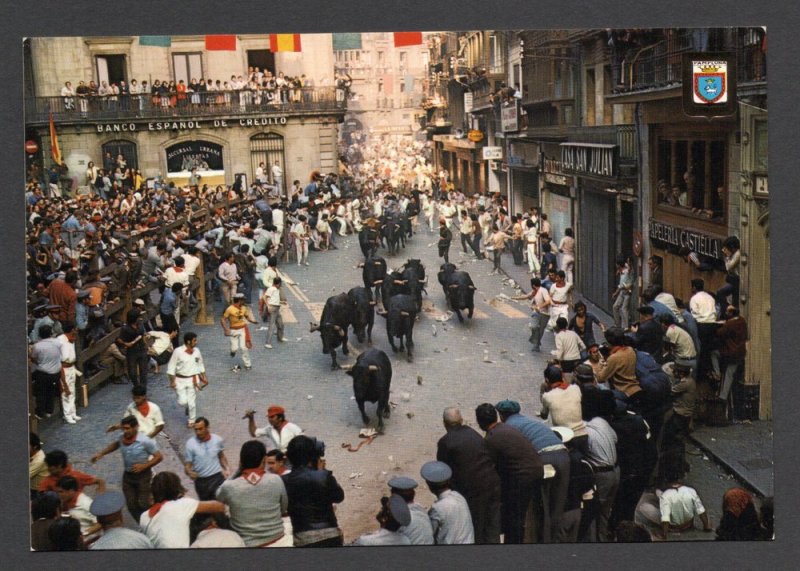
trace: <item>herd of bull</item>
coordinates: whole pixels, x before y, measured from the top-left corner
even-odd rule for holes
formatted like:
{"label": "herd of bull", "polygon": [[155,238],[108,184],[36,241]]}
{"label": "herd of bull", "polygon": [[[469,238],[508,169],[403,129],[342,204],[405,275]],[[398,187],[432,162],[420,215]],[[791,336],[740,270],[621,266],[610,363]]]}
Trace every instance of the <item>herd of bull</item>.
{"label": "herd of bull", "polygon": [[[365,426],[370,421],[364,410],[364,402],[377,402],[377,415],[378,429],[383,430],[383,418],[389,418],[389,396],[392,374],[391,360],[384,351],[372,347],[372,332],[376,312],[386,320],[386,329],[389,343],[394,353],[405,351],[409,363],[413,361],[413,328],[422,309],[422,294],[426,292],[427,278],[424,266],[419,259],[409,259],[398,269],[389,271],[385,258],[376,255],[379,239],[375,225],[367,225],[358,237],[366,260],[357,266],[362,268],[363,285],[328,298],[323,309],[319,324],[311,323],[310,332],[320,331],[323,353],[331,355],[331,370],[339,369],[336,350],[340,347],[343,354],[349,355],[348,332],[351,327],[359,343],[367,342],[371,347],[357,356],[356,363],[345,372],[353,378],[354,395]],[[475,287],[468,272],[457,270],[455,265],[447,263],[442,265],[437,277],[443,288],[448,307],[456,314],[460,322],[464,321],[461,311],[466,309],[469,319],[473,316]],[[390,253],[398,251],[393,243],[410,236],[410,223],[406,234],[406,226],[390,217],[383,222],[387,247]]]}

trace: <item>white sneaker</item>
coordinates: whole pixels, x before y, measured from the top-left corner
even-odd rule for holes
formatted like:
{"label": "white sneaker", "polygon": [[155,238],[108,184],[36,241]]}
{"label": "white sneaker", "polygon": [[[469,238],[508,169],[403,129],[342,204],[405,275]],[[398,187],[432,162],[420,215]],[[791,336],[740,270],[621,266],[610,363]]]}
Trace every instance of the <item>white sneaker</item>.
{"label": "white sneaker", "polygon": [[76,422],[73,418],[69,417],[71,418],[64,418],[64,421],[69,424],[75,424]]}
{"label": "white sneaker", "polygon": [[288,339],[284,337],[280,337],[282,338],[279,338],[279,342],[288,342]]}
{"label": "white sneaker", "polygon": [[310,263],[309,262],[305,262],[304,265],[306,266],[310,266]]}
{"label": "white sneaker", "polygon": [[73,417],[71,417],[77,421],[79,421],[83,418],[77,415],[73,415]]}
{"label": "white sneaker", "polygon": [[264,347],[269,349],[273,349],[273,346],[270,344],[268,343],[264,345]]}

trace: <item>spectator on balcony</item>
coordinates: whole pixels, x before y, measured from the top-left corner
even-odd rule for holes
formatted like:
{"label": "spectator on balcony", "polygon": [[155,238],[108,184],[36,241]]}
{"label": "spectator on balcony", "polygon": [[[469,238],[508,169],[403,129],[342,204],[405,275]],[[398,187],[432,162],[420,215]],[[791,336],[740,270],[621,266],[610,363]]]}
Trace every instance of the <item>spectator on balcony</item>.
{"label": "spectator on balcony", "polygon": [[123,110],[130,110],[130,96],[129,98],[130,89],[127,83],[123,79],[119,83],[118,88],[120,103],[120,108]]}
{"label": "spectator on balcony", "polygon": [[112,83],[109,87],[109,109],[113,111],[117,110],[118,97],[120,92],[119,87],[116,83]]}
{"label": "spectator on balcony", "polygon": [[67,81],[64,85],[61,90],[61,95],[64,99],[63,98],[64,105],[64,109],[68,111],[73,111],[75,108],[75,91],[73,90],[71,82]]}
{"label": "spectator on balcony", "polygon": [[107,82],[108,81],[101,81],[101,83],[97,90],[97,96],[101,98],[100,102],[102,109],[108,109],[108,98],[111,93],[111,90]]}
{"label": "spectator on balcony", "polygon": [[187,103],[187,87],[183,79],[180,79],[175,87],[177,107],[185,107]]}
{"label": "spectator on balcony", "polygon": [[75,89],[75,93],[78,97],[78,102],[81,114],[86,114],[88,110],[88,100],[89,90],[84,81],[79,81],[77,88]]}

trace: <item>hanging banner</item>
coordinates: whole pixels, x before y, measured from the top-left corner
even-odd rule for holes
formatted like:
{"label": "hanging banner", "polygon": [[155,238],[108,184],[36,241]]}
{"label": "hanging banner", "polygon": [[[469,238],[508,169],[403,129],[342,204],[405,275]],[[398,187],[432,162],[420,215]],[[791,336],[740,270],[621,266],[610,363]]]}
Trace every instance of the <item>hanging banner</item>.
{"label": "hanging banner", "polygon": [[193,167],[200,171],[223,171],[223,146],[207,141],[187,141],[166,148],[167,168],[168,173],[190,172]]}

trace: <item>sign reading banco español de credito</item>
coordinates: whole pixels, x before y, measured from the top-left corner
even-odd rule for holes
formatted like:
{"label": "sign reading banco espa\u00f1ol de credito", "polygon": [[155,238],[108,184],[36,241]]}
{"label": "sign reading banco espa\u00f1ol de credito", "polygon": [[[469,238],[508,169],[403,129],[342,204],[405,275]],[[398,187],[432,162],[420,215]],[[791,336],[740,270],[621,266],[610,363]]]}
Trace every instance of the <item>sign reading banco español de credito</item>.
{"label": "sign reading banco espa\u00f1ol de credito", "polygon": [[234,127],[258,127],[276,125],[285,125],[289,122],[286,116],[277,116],[275,117],[243,118],[236,120],[219,119],[209,120],[181,120],[146,122],[139,123],[135,122],[117,123],[99,123],[95,125],[96,133],[150,131],[168,131],[175,130],[180,131],[204,129],[214,129]]}

